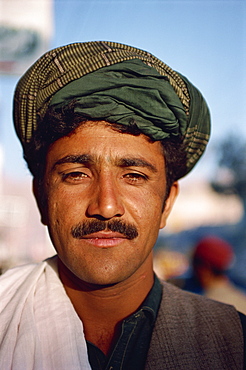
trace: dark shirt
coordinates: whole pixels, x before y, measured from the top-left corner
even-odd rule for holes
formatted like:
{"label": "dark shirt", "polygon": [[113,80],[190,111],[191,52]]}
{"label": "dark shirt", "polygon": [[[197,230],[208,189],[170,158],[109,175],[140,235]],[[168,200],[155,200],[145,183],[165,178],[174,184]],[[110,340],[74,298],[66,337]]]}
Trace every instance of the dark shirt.
{"label": "dark shirt", "polygon": [[[162,287],[157,277],[155,279],[153,287],[138,311],[124,320],[121,325],[121,334],[111,354],[107,356],[97,347],[93,344],[87,341],[88,354],[89,360],[92,370],[116,370],[120,369],[135,370],[140,370],[144,369],[152,333],[161,300],[162,292]],[[244,338],[244,369],[246,370],[246,316],[240,313],[239,314],[240,320],[242,325]]]}
{"label": "dark shirt", "polygon": [[246,316],[243,314],[239,312],[239,316],[241,321],[243,331],[244,343],[244,365],[243,369],[246,370]]}
{"label": "dark shirt", "polygon": [[162,288],[159,280],[155,277],[154,285],[139,310],[124,320],[121,325],[121,334],[111,354],[107,357],[98,347],[87,341],[87,344],[89,360],[92,370],[115,370],[119,369],[136,370],[144,369],[152,332],[158,311],[162,294]]}

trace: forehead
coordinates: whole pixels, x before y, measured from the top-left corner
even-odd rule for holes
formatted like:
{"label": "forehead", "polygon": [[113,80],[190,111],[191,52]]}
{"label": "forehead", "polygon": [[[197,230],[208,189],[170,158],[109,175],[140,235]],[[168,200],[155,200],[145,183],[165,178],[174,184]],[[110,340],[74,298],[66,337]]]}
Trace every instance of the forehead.
{"label": "forehead", "polygon": [[57,161],[66,156],[71,155],[89,154],[99,159],[108,160],[134,156],[132,157],[147,159],[150,163],[159,164],[163,167],[164,162],[163,149],[161,144],[159,141],[151,142],[148,137],[142,134],[138,136],[120,132],[114,129],[104,121],[96,122],[91,122],[89,121],[81,125],[70,134],[54,142],[49,149],[47,156],[47,160],[52,161]]}

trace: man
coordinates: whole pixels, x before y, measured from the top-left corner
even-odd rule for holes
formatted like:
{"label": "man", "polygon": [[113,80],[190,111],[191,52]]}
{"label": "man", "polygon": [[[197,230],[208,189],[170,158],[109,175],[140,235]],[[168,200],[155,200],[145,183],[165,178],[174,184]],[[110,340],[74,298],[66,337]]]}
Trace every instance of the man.
{"label": "man", "polygon": [[23,146],[25,158],[34,177],[33,188],[43,223],[48,226],[51,239],[58,255],[40,264],[15,268],[2,276],[1,311],[1,369],[193,369],[238,369],[243,367],[243,319],[233,307],[210,301],[198,296],[183,292],[167,284],[162,285],[153,273],[152,250],[160,228],[164,227],[178,191],[177,180],[191,170],[205,149],[209,136],[210,119],[207,105],[198,90],[184,77],[174,71],[149,53],[132,47],[111,42],[93,42],[68,45],[51,51],[39,59],[20,80],[15,93],[14,117],[16,130]]}
{"label": "man", "polygon": [[202,238],[195,247],[192,259],[193,275],[184,283],[184,288],[190,291],[194,291],[194,287],[200,287],[200,292],[210,299],[217,300],[235,306],[237,310],[245,314],[246,314],[246,295],[231,282],[228,275],[229,270],[233,263],[235,257],[232,246],[224,240],[210,234],[209,236]]}

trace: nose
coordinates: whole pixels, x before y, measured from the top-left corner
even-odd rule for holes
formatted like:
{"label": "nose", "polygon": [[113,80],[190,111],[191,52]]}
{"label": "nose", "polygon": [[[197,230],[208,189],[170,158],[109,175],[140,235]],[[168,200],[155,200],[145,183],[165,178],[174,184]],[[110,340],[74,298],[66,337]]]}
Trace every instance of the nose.
{"label": "nose", "polygon": [[101,173],[96,182],[92,190],[92,193],[87,210],[87,217],[94,217],[102,219],[110,219],[114,217],[121,217],[124,213],[124,208],[121,195],[119,190],[119,186],[117,186],[117,181],[114,180],[112,175],[106,174]]}

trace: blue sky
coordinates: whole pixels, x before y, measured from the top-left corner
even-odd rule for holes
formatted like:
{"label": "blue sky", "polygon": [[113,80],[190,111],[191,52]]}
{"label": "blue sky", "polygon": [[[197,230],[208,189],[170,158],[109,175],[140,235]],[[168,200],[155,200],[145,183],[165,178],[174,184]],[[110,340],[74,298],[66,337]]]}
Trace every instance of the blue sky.
{"label": "blue sky", "polygon": [[[220,138],[237,131],[246,136],[246,109],[245,94],[246,90],[245,63],[246,27],[246,1],[216,1],[212,0],[202,1],[172,1],[114,0],[108,1],[56,0],[54,4],[54,34],[50,44],[51,48],[78,41],[106,40],[124,43],[147,50],[161,59],[173,68],[188,77],[202,92],[210,107],[213,125],[211,145],[215,145]],[[1,139],[5,152],[5,173],[11,176],[22,176],[25,166],[21,158],[21,149],[12,128],[11,107],[12,94],[18,77],[0,77],[0,95]],[[24,177],[28,172],[24,170]]]}

